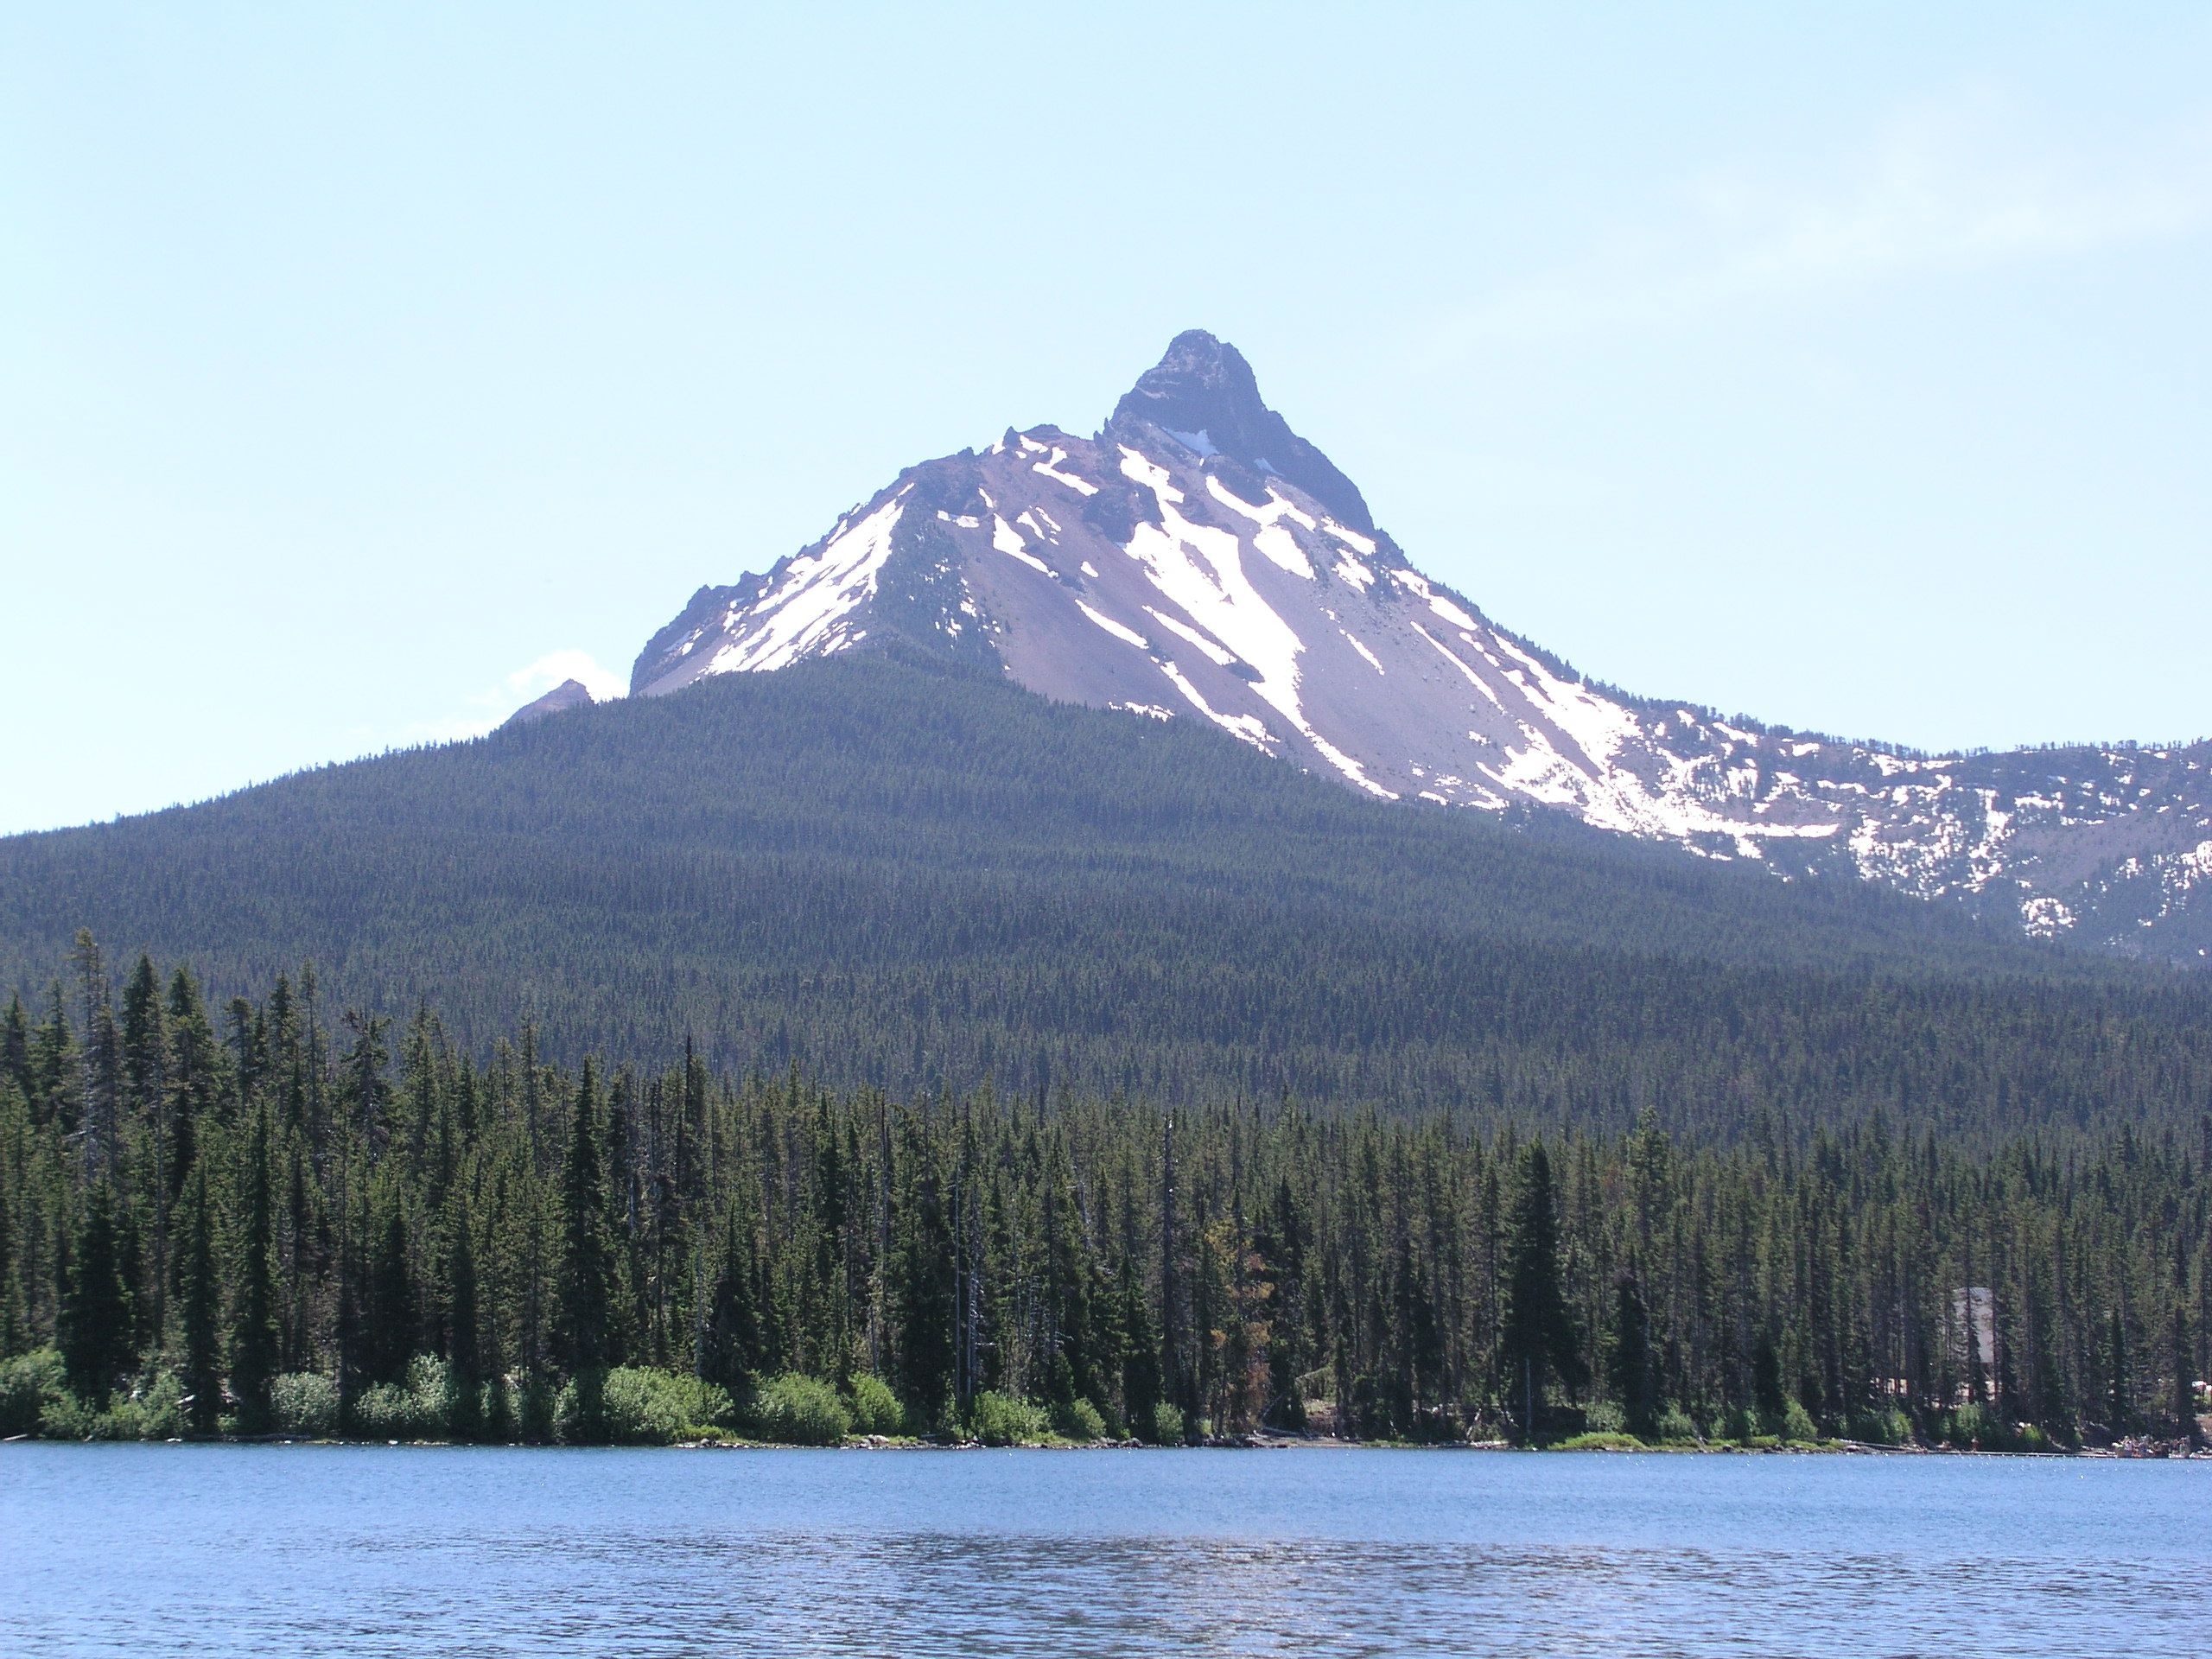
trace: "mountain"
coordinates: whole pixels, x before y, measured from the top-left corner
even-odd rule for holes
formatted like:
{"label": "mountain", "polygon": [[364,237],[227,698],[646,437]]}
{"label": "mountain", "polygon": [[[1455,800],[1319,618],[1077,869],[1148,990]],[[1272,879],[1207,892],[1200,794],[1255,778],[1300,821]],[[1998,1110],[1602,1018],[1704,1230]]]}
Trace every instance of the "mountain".
{"label": "mountain", "polygon": [[1233,347],[1196,330],[1179,336],[1090,439],[1045,426],[911,467],[812,545],[731,586],[702,588],[638,658],[632,693],[662,696],[719,674],[766,671],[895,640],[983,667],[1044,696],[1159,721],[1199,721],[1377,801],[1421,801],[1495,813],[1531,804],[1720,862],[1746,862],[1791,878],[1843,872],[1924,899],[1948,901],[2034,936],[2196,965],[2212,947],[2212,746],[2074,747],[1933,756],[1776,728],[1674,701],[1631,696],[1587,677],[1420,570],[1373,518],[1359,488],[1262,401],[1251,367]]}
{"label": "mountain", "polygon": [[16,988],[37,1024],[59,1003],[82,1028],[73,935],[88,927],[119,969],[143,950],[201,975],[225,1041],[249,1052],[258,1039],[225,1007],[311,959],[325,1018],[358,1008],[408,1019],[426,1001],[473,1053],[534,1020],[541,1055],[659,1064],[695,1043],[711,1065],[882,1086],[901,1098],[988,1079],[1027,1096],[1062,1087],[1164,1103],[1274,1101],[1505,1111],[1525,1122],[1628,1125],[1645,1105],[1700,1139],[1734,1135],[1767,1112],[1798,1126],[1859,1121],[1871,1112],[1971,1134],[2037,1122],[2190,1123],[2212,1094],[2212,979],[2061,951],[1855,881],[1792,881],[1590,830],[1560,814],[1380,807],[1192,721],[1156,721],[1052,702],[944,655],[898,646],[804,663],[782,674],[719,676],[677,697],[620,699],[456,743],[317,769],[187,809],[0,842],[0,1012]]}
{"label": "mountain", "polygon": [[573,678],[565,680],[537,698],[518,709],[502,723],[502,727],[515,727],[578,708],[590,706],[594,701],[588,688]]}
{"label": "mountain", "polygon": [[[189,962],[217,1009],[312,960],[319,1007],[407,1017],[427,1001],[474,1052],[530,1021],[541,1054],[654,1063],[696,1044],[711,1064],[918,1092],[992,1080],[1027,1095],[1062,1085],[1166,1103],[1271,1099],[1503,1111],[1523,1122],[1628,1124],[1646,1107],[1700,1135],[1736,1135],[1766,1114],[1801,1127],[1885,1114],[1973,1134],[2039,1122],[2169,1124],[2212,1101],[2212,978],[2069,950],[1833,871],[1841,831],[1795,834],[1755,780],[1699,796],[1705,772],[1654,760],[1700,731],[1758,751],[1789,740],[1590,686],[1414,569],[1344,477],[1264,408],[1243,360],[1204,336],[1185,336],[1091,441],[1044,429],[910,470],[813,548],[733,588],[705,591],[640,658],[632,697],[538,711],[480,740],[321,768],[186,809],[0,842],[0,984],[23,997],[26,1033],[87,1003],[71,941],[86,927],[114,961]],[[1899,790],[1921,762],[1857,751]],[[250,1011],[218,1016],[242,1055],[256,1045]]]}

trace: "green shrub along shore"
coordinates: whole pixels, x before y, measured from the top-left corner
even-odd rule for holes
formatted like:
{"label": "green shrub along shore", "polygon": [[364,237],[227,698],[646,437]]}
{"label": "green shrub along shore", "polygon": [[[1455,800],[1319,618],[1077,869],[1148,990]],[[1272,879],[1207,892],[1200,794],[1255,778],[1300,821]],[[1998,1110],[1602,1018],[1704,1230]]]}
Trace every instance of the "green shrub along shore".
{"label": "green shrub along shore", "polygon": [[[914,1422],[887,1384],[872,1375],[856,1376],[845,1388],[797,1372],[765,1379],[741,1405],[723,1388],[695,1376],[646,1367],[623,1367],[559,1383],[511,1377],[467,1387],[446,1359],[418,1355],[401,1382],[378,1384],[346,1405],[332,1376],[292,1372],[272,1378],[268,1407],[253,1439],[511,1444],[657,1446],[710,1441],[833,1447],[851,1442],[960,1440],[992,1446],[1094,1445],[1119,1440],[1122,1432],[1086,1400],[1051,1408],[993,1391],[978,1395],[967,1423]],[[203,1434],[181,1377],[166,1369],[93,1406],[70,1391],[63,1356],[48,1348],[0,1363],[0,1433],[10,1438],[129,1441],[242,1438],[244,1425],[234,1409],[218,1418],[213,1434]],[[1163,1402],[1143,1436],[1158,1445],[1187,1443],[1182,1414]]]}
{"label": "green shrub along shore", "polygon": [[[448,1361],[419,1355],[402,1382],[375,1385],[343,1412],[336,1381],[321,1372],[276,1376],[258,1439],[501,1444],[655,1446],[706,1443],[835,1446],[858,1441],[1024,1446],[1215,1444],[1208,1424],[1188,1424],[1179,1408],[1162,1402],[1136,1433],[1080,1399],[1055,1408],[988,1390],[978,1395],[966,1422],[915,1422],[881,1379],[863,1373],[844,1388],[794,1372],[765,1380],[741,1408],[724,1389],[694,1376],[644,1367],[616,1367],[593,1382],[573,1378],[560,1385],[511,1377],[465,1390]],[[62,1356],[50,1348],[0,1363],[0,1429],[13,1436],[92,1441],[239,1438],[243,1426],[235,1413],[219,1419],[213,1436],[198,1434],[190,1397],[176,1371],[165,1370],[92,1407],[69,1391]],[[1584,1409],[1582,1432],[1538,1444],[1560,1450],[1814,1449],[1835,1446],[1795,1401],[1772,1422],[1747,1412],[1724,1413],[1705,1426],[1672,1407],[1641,1437],[1630,1433],[1620,1408],[1603,1401]],[[1989,1451],[2047,1452],[2060,1449],[2034,1425],[2004,1425],[1986,1407],[1964,1406],[1934,1421],[1934,1446]],[[1866,1416],[1851,1425],[1866,1444],[1903,1448],[1918,1444],[1911,1420],[1897,1411]]]}
{"label": "green shrub along shore", "polygon": [[2164,1124],[1954,1139],[1873,1115],[1848,1128],[1796,1123],[1773,1101],[1745,1103],[1732,1133],[1674,1130],[1655,1104],[1626,1132],[1534,1128],[1507,1111],[1312,1111],[1284,1099],[1176,1111],[1072,1092],[890,1097],[784,1077],[719,1077],[694,1053],[661,1070],[547,1064],[530,1026],[479,1056],[452,1044],[429,1007],[402,1026],[359,1009],[328,1019],[310,972],[212,1011],[192,975],[140,962],[115,985],[89,937],[46,1011],[0,1010],[0,1433],[75,1439],[268,1437],[646,1444],[729,1438],[829,1446],[858,1435],[984,1444],[1232,1441],[1262,1433],[1394,1443],[1611,1446],[1942,1445],[2019,1449],[2196,1440],[2212,1281],[2212,1117],[2176,1107]]}

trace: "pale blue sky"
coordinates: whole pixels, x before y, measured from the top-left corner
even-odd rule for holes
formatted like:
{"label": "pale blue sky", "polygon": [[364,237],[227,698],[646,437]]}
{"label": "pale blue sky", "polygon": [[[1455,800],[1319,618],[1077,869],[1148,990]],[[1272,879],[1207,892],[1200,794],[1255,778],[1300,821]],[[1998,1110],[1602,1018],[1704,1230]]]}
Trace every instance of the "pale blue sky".
{"label": "pale blue sky", "polygon": [[1940,747],[2212,731],[2212,6],[2034,5],[1977,6],[1403,7],[637,8],[9,6],[0,12],[0,830],[65,823],[198,798],[301,766],[483,727],[532,690],[531,664],[582,652],[616,675],[693,590],[791,552],[909,462],[1046,419],[1088,431],[1179,327],[1207,327],[1245,349],[1270,401],[1347,470],[1412,556],[1504,622],[1614,683],[1808,727]]}

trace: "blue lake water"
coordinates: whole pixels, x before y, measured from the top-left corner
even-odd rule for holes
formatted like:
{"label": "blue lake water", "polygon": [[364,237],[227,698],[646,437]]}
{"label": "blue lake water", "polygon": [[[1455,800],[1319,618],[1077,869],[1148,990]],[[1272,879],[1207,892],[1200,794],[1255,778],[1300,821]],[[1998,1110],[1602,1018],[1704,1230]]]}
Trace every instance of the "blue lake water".
{"label": "blue lake water", "polygon": [[2212,1653],[2212,1465],[1946,1458],[1569,1456],[1390,1451],[864,1452],[11,1445],[0,1446],[0,1650],[10,1655],[2193,1655]]}

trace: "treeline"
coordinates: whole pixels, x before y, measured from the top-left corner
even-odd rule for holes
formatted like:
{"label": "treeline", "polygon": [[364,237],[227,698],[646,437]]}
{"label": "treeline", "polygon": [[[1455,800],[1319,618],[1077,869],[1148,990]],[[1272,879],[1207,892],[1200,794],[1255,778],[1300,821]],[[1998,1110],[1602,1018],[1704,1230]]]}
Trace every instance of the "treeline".
{"label": "treeline", "polygon": [[1653,1440],[1929,1436],[2004,1445],[2191,1433],[2211,1319],[2212,1116],[2143,1134],[2049,1128],[1988,1148],[1913,1128],[1910,1100],[1848,1126],[1793,1130],[1767,1113],[1728,1140],[1676,1141],[1651,1114],[1628,1133],[1536,1132],[1502,1114],[1314,1112],[1278,1098],[1176,1111],[1060,1091],[895,1099],[783,1076],[717,1076],[696,1054],[658,1070],[550,1065],[528,1025],[478,1057],[458,1047],[428,1008],[404,1022],[324,1007],[312,970],[212,1008],[191,974],[140,961],[115,984],[88,935],[50,1007],[11,1002],[0,1022],[0,1322],[4,1433],[383,1431],[406,1424],[460,1437],[602,1439],[740,1424],[830,1439],[855,1421],[887,1432],[1192,1438],[1266,1427],[1410,1440],[1623,1433]]}

